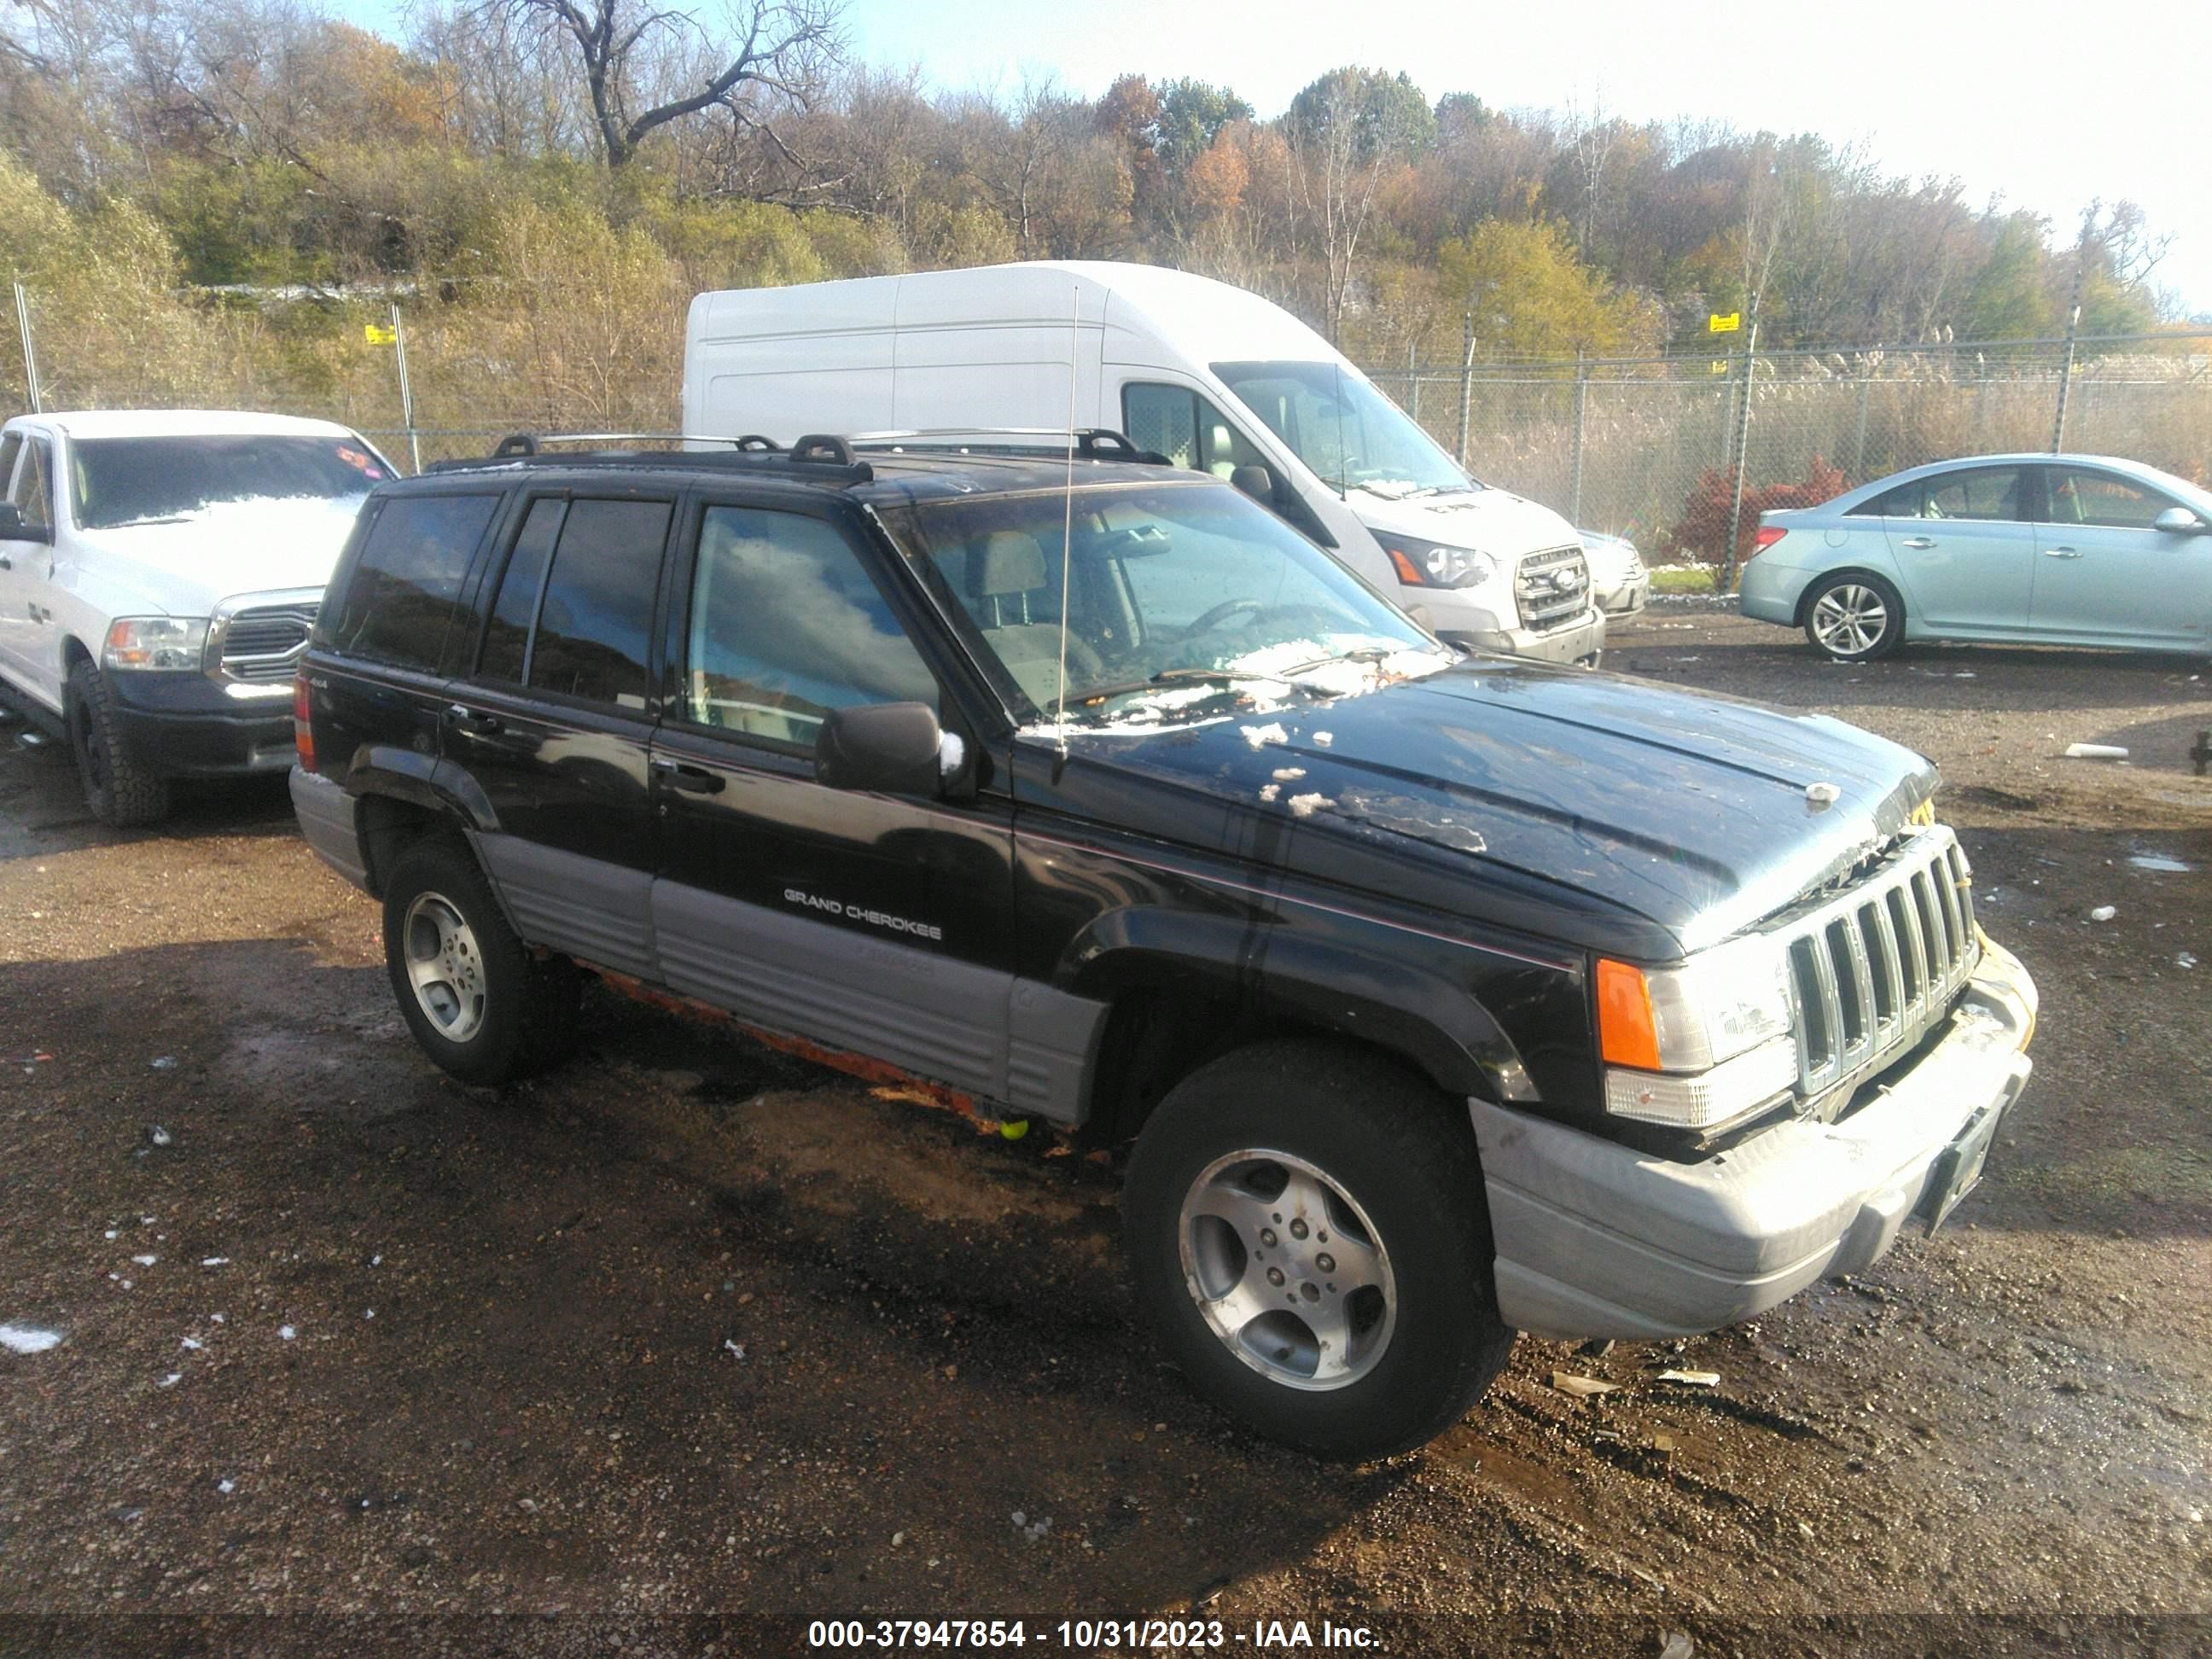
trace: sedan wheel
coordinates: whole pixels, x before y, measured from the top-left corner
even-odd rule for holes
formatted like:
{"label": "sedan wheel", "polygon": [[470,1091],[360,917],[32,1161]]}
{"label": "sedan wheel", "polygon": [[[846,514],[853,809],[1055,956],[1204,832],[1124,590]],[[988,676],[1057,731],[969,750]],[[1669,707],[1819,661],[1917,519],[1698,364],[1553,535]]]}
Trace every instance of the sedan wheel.
{"label": "sedan wheel", "polygon": [[1807,637],[1814,647],[1838,661],[1863,661],[1887,654],[1901,639],[1904,617],[1901,602],[1889,585],[1873,576],[1845,576],[1831,580],[1816,592],[1805,615]]}

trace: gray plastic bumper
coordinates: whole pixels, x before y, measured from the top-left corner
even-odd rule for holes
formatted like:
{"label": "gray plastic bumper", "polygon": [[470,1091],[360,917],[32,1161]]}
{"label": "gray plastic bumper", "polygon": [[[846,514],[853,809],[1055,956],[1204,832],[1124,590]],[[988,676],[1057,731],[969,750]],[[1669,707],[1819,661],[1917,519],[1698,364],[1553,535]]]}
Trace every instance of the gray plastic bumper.
{"label": "gray plastic bumper", "polygon": [[1962,1190],[1949,1180],[1961,1146],[1972,1153],[1970,1182],[2002,1115],[2020,1095],[2031,1069],[2024,1049],[2034,1025],[2036,988],[2015,957],[1991,944],[1946,1033],[1906,1072],[1891,1076],[1881,1095],[1839,1122],[1789,1120],[1696,1164],[1674,1163],[1513,1109],[1472,1101],[1496,1245],[1499,1310],[1507,1324],[1542,1337],[1639,1340],[1696,1334],[1771,1309],[1820,1277],[1861,1271],[1889,1249],[1909,1217]]}
{"label": "gray plastic bumper", "polygon": [[359,833],[356,799],[331,780],[295,765],[289,774],[290,794],[303,836],[317,856],[357,887],[368,888],[368,874]]}

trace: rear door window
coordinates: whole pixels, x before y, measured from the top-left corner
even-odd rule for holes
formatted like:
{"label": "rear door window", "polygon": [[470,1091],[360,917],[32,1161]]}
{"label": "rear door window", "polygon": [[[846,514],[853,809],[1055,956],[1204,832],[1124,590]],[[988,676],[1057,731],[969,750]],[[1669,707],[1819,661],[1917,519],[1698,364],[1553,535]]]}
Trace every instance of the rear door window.
{"label": "rear door window", "polygon": [[[525,683],[537,690],[642,713],[647,708],[648,642],[672,502],[583,498],[567,503],[529,640]],[[550,504],[540,501],[533,510],[494,611],[512,618],[527,600],[520,594],[510,607],[507,583],[530,581],[532,567],[524,559],[533,528],[543,537],[550,530],[538,514]]]}
{"label": "rear door window", "polygon": [[459,597],[464,577],[502,498],[496,493],[401,496],[384,502],[358,555],[337,618],[329,627],[327,643],[337,651],[405,667],[433,672],[439,666],[450,631],[459,619]]}
{"label": "rear door window", "polygon": [[1922,514],[1923,518],[1989,521],[2018,521],[2027,516],[2022,512],[2024,476],[2022,468],[2008,466],[1975,469],[1938,475],[1925,480]]}

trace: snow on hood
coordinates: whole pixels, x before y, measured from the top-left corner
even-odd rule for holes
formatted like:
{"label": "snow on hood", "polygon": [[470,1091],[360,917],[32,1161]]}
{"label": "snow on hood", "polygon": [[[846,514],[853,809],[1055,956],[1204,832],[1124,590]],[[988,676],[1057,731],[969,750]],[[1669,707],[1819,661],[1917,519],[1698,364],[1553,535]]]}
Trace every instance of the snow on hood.
{"label": "snow on hood", "polygon": [[222,599],[240,593],[325,586],[357,516],[358,498],[251,499],[217,504],[180,520],[161,520],[75,532],[76,545],[146,592],[172,615],[205,615]]}

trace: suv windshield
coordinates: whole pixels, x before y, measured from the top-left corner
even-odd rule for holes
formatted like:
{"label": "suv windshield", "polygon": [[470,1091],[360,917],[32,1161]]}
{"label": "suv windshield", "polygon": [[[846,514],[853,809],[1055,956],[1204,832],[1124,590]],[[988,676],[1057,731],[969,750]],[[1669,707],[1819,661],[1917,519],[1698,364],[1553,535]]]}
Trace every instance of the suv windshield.
{"label": "suv windshield", "polygon": [[1419,426],[1367,381],[1333,363],[1314,362],[1216,362],[1212,372],[1326,483],[1341,492],[1355,488],[1390,499],[1480,489]]}
{"label": "suv windshield", "polygon": [[1180,483],[1080,487],[1072,495],[1073,561],[1063,577],[1061,556],[1072,501],[1061,490],[916,507],[902,526],[923,576],[981,655],[1003,669],[1002,686],[1043,713],[1057,705],[1063,579],[1067,596],[1066,700],[1069,719],[1151,718],[1249,695],[1239,684],[1271,680],[1279,696],[1287,683],[1331,692],[1346,689],[1344,664],[1358,665],[1357,678],[1431,672],[1448,659],[1413,623],[1266,510],[1230,487]]}
{"label": "suv windshield", "polygon": [[222,504],[273,500],[320,500],[356,507],[374,483],[390,476],[386,465],[363,445],[343,438],[257,434],[228,434],[79,440],[70,445],[74,511],[77,525],[89,530],[191,517]]}

